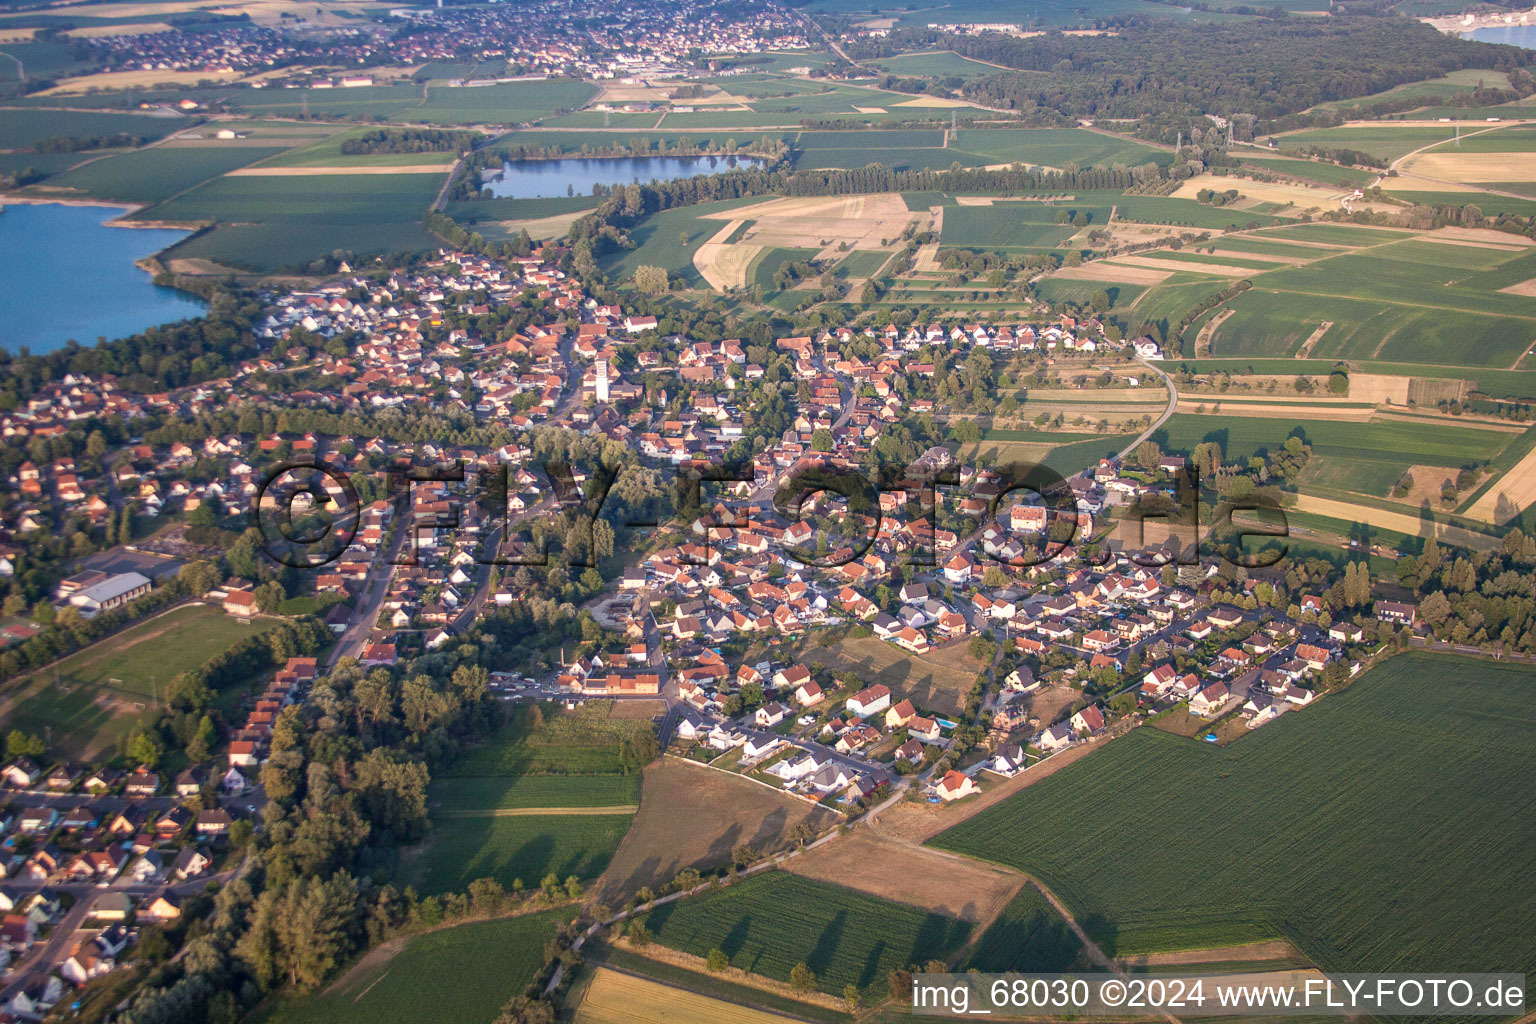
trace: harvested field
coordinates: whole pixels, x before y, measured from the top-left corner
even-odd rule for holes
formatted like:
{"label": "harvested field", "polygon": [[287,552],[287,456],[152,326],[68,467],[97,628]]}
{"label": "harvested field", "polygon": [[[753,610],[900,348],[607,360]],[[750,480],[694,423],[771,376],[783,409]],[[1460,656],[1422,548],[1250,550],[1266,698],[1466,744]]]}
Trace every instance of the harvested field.
{"label": "harvested field", "polygon": [[615,904],[644,886],[659,887],[689,865],[703,870],[729,861],[733,847],[745,843],[762,853],[780,847],[789,828],[803,821],[822,828],[837,820],[834,814],[745,778],[670,756],[646,768],[639,813],[595,889],[601,899]]}
{"label": "harvested field", "polygon": [[1277,939],[1224,947],[1151,953],[1124,958],[1120,961],[1124,967],[1160,967],[1218,963],[1254,963],[1287,960],[1302,961],[1305,955],[1287,940]]}
{"label": "harvested field", "polygon": [[[864,196],[842,197],[800,197],[777,199],[705,214],[701,219],[730,221],[733,227],[742,220],[754,221],[737,242],[763,247],[772,246],[803,248],[845,242],[851,246],[880,247],[899,236],[908,225],[929,217],[927,213],[909,211],[900,196],[893,192]],[[715,238],[731,237],[729,232]]]}
{"label": "harvested field", "polygon": [[[785,870],[977,923],[982,929],[1000,912],[1025,881],[1020,873],[979,862],[935,855],[935,850],[900,842],[868,829],[861,829],[784,863]],[[880,871],[872,873],[868,869],[870,864],[880,864]]]}
{"label": "harvested field", "polygon": [[241,78],[241,73],[230,71],[152,71],[137,71],[105,72],[91,75],[61,79],[55,86],[32,95],[47,96],[89,92],[93,89],[110,90],[166,85],[182,86],[195,85],[204,81],[228,82]]}
{"label": "harvested field", "polygon": [[1214,401],[1211,396],[1181,395],[1176,411],[1182,414],[1224,416],[1241,416],[1247,418],[1275,418],[1296,421],[1315,420],[1370,421],[1374,410],[1369,407],[1354,408],[1304,404],[1278,404],[1236,401],[1229,396],[1218,396]]}
{"label": "harvested field", "polygon": [[169,24],[154,22],[156,23],[140,23],[124,25],[94,25],[70,29],[65,34],[72,38],[98,38],[114,36],[159,34],[176,30]]}
{"label": "harvested field", "polygon": [[1349,398],[1353,401],[1360,401],[1382,404],[1407,405],[1412,378],[1377,374],[1351,373],[1349,380]]}
{"label": "harvested field", "polygon": [[1536,502],[1536,448],[1527,454],[1469,508],[1466,514],[1470,517],[1482,521],[1502,525]]}
{"label": "harvested field", "polygon": [[1515,183],[1536,182],[1536,161],[1529,152],[1465,152],[1428,152],[1413,158],[1405,165],[1404,170],[1426,177],[1465,183]]}
{"label": "harvested field", "polygon": [[0,29],[0,44],[24,42],[31,40],[39,30],[34,28],[8,29]]}
{"label": "harvested field", "polygon": [[1536,277],[1498,290],[1505,293],[1529,297],[1536,297]]}
{"label": "harvested field", "polygon": [[1303,494],[1299,494],[1295,507],[1297,511],[1319,515],[1349,523],[1361,523],[1410,536],[1424,536],[1426,527],[1430,527],[1439,541],[1476,550],[1490,550],[1498,546],[1498,538],[1457,527],[1428,523],[1414,515],[1387,511],[1377,508]]}
{"label": "harvested field", "polygon": [[859,113],[876,114],[882,114],[887,113],[886,109],[882,107],[867,107],[855,106],[854,110]]}
{"label": "harvested field", "polygon": [[893,105],[901,108],[919,107],[942,108],[962,108],[971,106],[969,102],[949,98],[933,96],[922,96]]}
{"label": "harvested field", "polygon": [[706,282],[714,289],[722,292],[735,287],[744,287],[747,283],[747,271],[753,261],[765,246],[726,242],[745,222],[741,219],[733,219],[698,248],[693,255],[693,263]]}
{"label": "harvested field", "polygon": [[261,166],[242,168],[228,173],[226,177],[297,177],[349,175],[445,174],[452,161],[451,156],[447,156],[441,164],[382,165],[373,166],[361,165],[329,167],[323,166]]}
{"label": "harvested field", "polygon": [[1112,265],[1123,265],[1179,272],[1203,273],[1218,276],[1244,277],[1256,274],[1255,269],[1223,264],[1176,260],[1137,256],[1117,257]]}
{"label": "harvested field", "polygon": [[1068,280],[1086,280],[1139,285],[1156,285],[1170,277],[1174,271],[1133,266],[1103,261],[1093,261],[1074,267],[1065,267],[1052,273],[1050,277]]}
{"label": "harvested field", "polygon": [[592,210],[581,210],[534,219],[497,221],[509,237],[516,235],[522,230],[526,230],[531,238],[536,241],[562,237],[568,233],[572,224]]}
{"label": "harvested field", "polygon": [[1262,182],[1251,180],[1220,179],[1209,175],[1199,175],[1187,180],[1173,193],[1173,197],[1193,200],[1200,189],[1211,188],[1221,192],[1234,187],[1246,200],[1235,205],[1238,210],[1258,203],[1269,202],[1294,205],[1296,211],[1337,207],[1339,196],[1349,194],[1345,191],[1321,189],[1290,182]]}
{"label": "harvested field", "polygon": [[779,1024],[788,1018],[612,970],[597,968],[574,1014],[574,1024],[712,1024],[727,1020],[748,1024]]}

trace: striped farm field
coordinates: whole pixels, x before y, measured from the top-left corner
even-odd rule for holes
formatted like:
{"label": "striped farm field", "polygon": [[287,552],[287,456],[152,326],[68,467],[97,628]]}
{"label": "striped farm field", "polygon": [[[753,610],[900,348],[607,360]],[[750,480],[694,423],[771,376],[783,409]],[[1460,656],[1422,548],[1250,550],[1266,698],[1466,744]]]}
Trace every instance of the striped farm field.
{"label": "striped farm field", "polygon": [[847,984],[854,984],[869,995],[884,994],[889,971],[953,954],[972,931],[969,923],[782,871],[768,871],[706,894],[655,908],[644,921],[660,943],[700,957],[717,948],[726,953],[734,966],[784,982],[797,962],[808,963],[822,991],[840,995]]}
{"label": "striped farm field", "polygon": [[587,986],[573,1018],[575,1024],[716,1024],[726,1020],[742,1024],[779,1024],[789,1018],[713,998],[616,971],[599,968]]}
{"label": "striped farm field", "polygon": [[1536,732],[1532,709],[1536,669],[1429,653],[1411,653],[1391,659],[1313,707],[1289,714],[1227,748],[1200,743],[1151,729],[1139,729],[936,837],[934,845],[1028,871],[1052,889],[1112,956],[1286,939],[1325,971],[1477,970],[1495,962],[1512,971],[1536,972],[1536,920],[1522,896],[1536,890],[1536,863],[1530,853],[1530,823],[1536,813]]}

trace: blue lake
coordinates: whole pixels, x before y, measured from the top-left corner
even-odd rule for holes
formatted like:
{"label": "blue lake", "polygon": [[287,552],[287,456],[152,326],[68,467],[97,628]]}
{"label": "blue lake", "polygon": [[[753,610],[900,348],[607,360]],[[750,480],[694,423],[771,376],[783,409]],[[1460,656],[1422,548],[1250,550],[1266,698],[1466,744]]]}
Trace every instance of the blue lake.
{"label": "blue lake", "polygon": [[1465,35],[1477,41],[1512,45],[1536,50],[1536,25],[1516,25],[1512,26],[1477,28]]}
{"label": "blue lake", "polygon": [[134,261],[154,254],[188,235],[185,231],[166,229],[130,229],[105,226],[105,222],[120,213],[122,208],[71,206],[56,204],[12,204],[0,214],[0,294],[6,298],[0,309],[0,344],[14,354],[25,345],[35,354],[62,348],[70,338],[90,347],[102,336],[110,340],[130,335],[152,326],[202,315],[206,305],[194,296],[154,284],[150,274],[136,266]]}
{"label": "blue lake", "polygon": [[745,156],[695,156],[681,157],[659,156],[631,158],[569,158],[505,162],[499,172],[492,171],[482,184],[498,198],[543,198],[591,195],[593,186],[665,181],[750,168],[759,164],[759,159]]}

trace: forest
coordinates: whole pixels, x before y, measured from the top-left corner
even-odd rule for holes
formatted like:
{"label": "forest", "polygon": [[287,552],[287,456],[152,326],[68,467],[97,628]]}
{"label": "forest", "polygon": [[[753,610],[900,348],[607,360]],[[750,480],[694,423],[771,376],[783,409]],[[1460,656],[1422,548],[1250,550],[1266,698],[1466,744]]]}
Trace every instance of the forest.
{"label": "forest", "polygon": [[977,79],[964,85],[965,97],[987,105],[1022,111],[1043,106],[1074,117],[1133,118],[1251,113],[1263,121],[1284,117],[1326,101],[1357,98],[1467,68],[1517,69],[1530,65],[1536,55],[1522,48],[1463,40],[1407,18],[1339,17],[1191,24],[1149,20],[1134,23],[1134,31],[1093,37],[1051,33],[1026,39],[1000,35],[964,36],[928,31],[894,32],[886,39],[858,44],[850,53],[857,59],[877,58],[912,49],[952,49],[961,55],[1030,72],[1050,72],[1050,77],[1005,73]]}

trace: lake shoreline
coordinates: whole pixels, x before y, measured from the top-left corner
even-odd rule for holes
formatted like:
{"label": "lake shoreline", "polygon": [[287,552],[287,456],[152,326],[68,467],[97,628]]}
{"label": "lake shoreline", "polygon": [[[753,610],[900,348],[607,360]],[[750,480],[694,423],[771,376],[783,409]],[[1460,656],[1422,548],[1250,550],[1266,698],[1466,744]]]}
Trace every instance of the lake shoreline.
{"label": "lake shoreline", "polygon": [[130,221],[125,219],[140,211],[148,208],[149,204],[71,197],[51,197],[0,193],[0,207],[7,205],[57,205],[73,207],[117,209],[123,211],[118,215],[102,222],[104,226],[137,229],[196,231],[207,225],[203,222],[187,222],[152,220]]}

